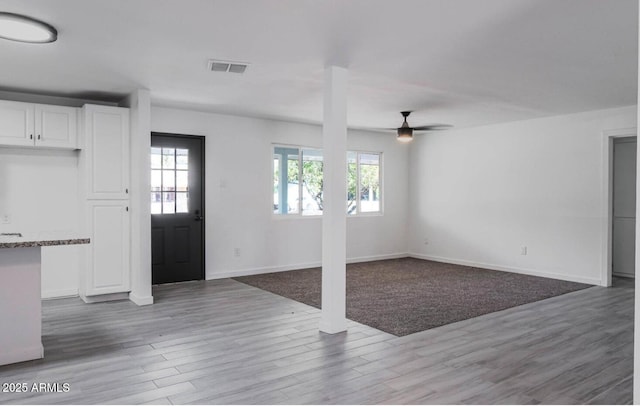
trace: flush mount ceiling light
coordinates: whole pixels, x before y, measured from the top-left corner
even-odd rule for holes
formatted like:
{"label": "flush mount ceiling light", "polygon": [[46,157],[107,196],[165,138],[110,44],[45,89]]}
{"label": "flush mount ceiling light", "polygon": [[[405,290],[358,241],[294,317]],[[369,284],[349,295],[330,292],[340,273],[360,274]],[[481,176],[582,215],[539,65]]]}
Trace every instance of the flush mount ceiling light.
{"label": "flush mount ceiling light", "polygon": [[0,12],[0,38],[15,41],[30,43],[48,43],[56,41],[57,37],[57,30],[51,25],[27,16],[5,12]]}

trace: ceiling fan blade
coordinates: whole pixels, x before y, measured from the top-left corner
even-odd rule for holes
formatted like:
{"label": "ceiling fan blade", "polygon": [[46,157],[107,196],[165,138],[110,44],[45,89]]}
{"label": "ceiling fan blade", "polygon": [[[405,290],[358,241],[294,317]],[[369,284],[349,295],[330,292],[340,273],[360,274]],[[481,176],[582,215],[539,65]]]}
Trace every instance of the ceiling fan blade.
{"label": "ceiling fan blade", "polygon": [[428,125],[413,127],[414,130],[419,131],[424,131],[441,130],[445,130],[453,127],[452,125],[444,124],[431,124],[429,125]]}

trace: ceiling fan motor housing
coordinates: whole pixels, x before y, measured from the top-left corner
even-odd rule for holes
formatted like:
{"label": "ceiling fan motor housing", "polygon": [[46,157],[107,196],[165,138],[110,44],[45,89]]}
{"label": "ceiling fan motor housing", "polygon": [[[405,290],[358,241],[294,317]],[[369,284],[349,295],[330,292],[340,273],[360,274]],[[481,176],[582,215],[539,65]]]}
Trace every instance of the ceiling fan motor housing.
{"label": "ceiling fan motor housing", "polygon": [[408,127],[403,125],[403,126],[397,129],[397,138],[399,141],[406,142],[411,141],[413,137],[413,128]]}

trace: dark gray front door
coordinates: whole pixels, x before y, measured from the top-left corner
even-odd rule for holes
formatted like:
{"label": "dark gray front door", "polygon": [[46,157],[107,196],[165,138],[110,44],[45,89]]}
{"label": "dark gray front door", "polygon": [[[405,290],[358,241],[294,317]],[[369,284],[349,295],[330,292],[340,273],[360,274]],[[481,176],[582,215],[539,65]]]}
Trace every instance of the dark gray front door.
{"label": "dark gray front door", "polygon": [[152,282],[156,284],[204,279],[204,137],[157,133],[151,134],[151,218],[152,240]]}

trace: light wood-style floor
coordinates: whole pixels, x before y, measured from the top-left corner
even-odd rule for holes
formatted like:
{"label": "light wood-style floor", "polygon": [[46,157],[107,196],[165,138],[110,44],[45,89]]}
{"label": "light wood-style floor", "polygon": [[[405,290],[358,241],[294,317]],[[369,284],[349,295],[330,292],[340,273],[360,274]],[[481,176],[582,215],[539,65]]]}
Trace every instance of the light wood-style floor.
{"label": "light wood-style floor", "polygon": [[326,335],[318,332],[319,310],[229,279],[203,282],[191,282],[154,288],[155,305],[140,308],[127,301],[87,305],[79,299],[46,300],[43,305],[45,359],[0,367],[0,383],[69,383],[68,393],[0,393],[0,403],[165,404],[205,403],[210,404],[261,404],[478,403],[482,404],[575,403],[632,403],[633,324],[633,281],[617,279],[615,288],[595,287],[399,338],[353,322],[346,334]]}

